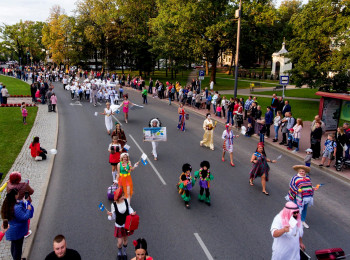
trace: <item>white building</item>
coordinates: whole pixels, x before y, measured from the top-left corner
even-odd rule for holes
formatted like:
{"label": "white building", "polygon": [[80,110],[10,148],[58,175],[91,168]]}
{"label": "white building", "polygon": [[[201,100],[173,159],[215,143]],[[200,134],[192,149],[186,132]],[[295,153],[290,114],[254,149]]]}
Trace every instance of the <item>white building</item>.
{"label": "white building", "polygon": [[278,74],[281,75],[288,75],[287,71],[291,70],[292,68],[292,63],[291,63],[289,58],[285,57],[285,56],[288,52],[285,47],[285,41],[284,43],[283,41],[281,50],[272,54],[272,69],[271,74],[274,75]]}

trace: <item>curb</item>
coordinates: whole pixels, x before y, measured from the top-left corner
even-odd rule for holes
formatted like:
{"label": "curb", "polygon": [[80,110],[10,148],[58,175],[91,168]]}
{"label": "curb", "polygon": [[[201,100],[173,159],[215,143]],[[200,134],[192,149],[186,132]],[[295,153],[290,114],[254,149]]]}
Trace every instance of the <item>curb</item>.
{"label": "curb", "polygon": [[[331,176],[338,178],[350,184],[350,179],[340,174],[339,172],[331,170],[330,168],[321,167],[320,168],[316,162],[311,162],[311,165],[326,173],[328,173],[332,174]],[[265,145],[271,146],[287,155],[292,156],[296,159],[301,160],[304,165],[303,159],[302,157],[295,153],[287,153],[287,151],[278,145],[274,145],[269,142],[265,142]],[[192,111],[193,112],[197,114],[197,115],[204,116],[196,110],[191,107],[186,107]],[[168,103],[167,99],[159,99],[158,97],[158,100],[164,103]],[[218,120],[216,120],[216,121],[224,126],[226,124]],[[130,90],[134,90],[132,91],[137,92],[140,90],[136,90],[130,87]],[[175,102],[172,102],[178,106],[179,106],[179,104],[176,100]],[[250,136],[258,140],[260,139],[256,136]],[[238,130],[234,129],[233,129],[235,133],[239,132]]]}
{"label": "curb", "polygon": [[[30,255],[32,248],[33,243],[36,236],[36,231],[38,227],[41,217],[41,215],[46,197],[48,188],[48,185],[50,181],[54,162],[55,160],[56,155],[53,155],[53,158],[51,163],[49,167],[49,173],[44,184],[42,188],[43,192],[40,198],[38,208],[37,206],[36,213],[37,211],[36,217],[33,218],[31,222],[32,235],[26,239],[26,245],[22,254],[22,260],[30,259],[27,257]],[[56,105],[57,121],[57,126],[55,143],[54,148],[57,149],[58,134],[59,128],[59,123],[58,108]]]}

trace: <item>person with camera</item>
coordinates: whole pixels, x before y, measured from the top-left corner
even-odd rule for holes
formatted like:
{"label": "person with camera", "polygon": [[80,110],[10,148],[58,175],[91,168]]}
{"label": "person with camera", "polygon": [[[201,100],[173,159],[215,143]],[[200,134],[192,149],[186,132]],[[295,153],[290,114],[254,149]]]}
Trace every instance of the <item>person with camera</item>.
{"label": "person with camera", "polygon": [[24,237],[28,231],[28,220],[33,217],[34,209],[29,200],[23,201],[19,199],[19,191],[16,189],[12,189],[7,194],[2,206],[1,211],[1,215],[2,219],[7,219],[11,227],[6,233],[6,239],[11,241],[11,254],[14,260],[19,260],[21,259]]}
{"label": "person with camera", "polygon": [[[28,200],[31,204],[32,200],[30,196],[34,193],[34,189],[31,188],[29,184],[29,180],[25,180],[24,182],[21,182],[21,173],[17,171],[13,171],[15,172],[10,173],[10,175],[7,187],[7,193],[8,193],[13,189],[17,189],[19,193],[19,196],[18,200],[24,200],[22,199]],[[29,228],[30,224],[30,220],[28,220],[28,232],[25,236],[25,238],[26,238],[31,235],[32,231]]]}

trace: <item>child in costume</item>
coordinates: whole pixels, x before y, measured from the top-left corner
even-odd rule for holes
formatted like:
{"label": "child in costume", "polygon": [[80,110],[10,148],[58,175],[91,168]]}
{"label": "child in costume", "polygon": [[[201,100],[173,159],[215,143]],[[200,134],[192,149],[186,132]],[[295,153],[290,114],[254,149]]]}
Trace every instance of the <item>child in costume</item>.
{"label": "child in costume", "polygon": [[[201,202],[203,202],[203,201],[209,206],[211,205],[210,200],[210,190],[209,192],[210,185],[210,181],[213,180],[213,177],[209,170],[210,166],[210,163],[207,161],[202,161],[200,165],[201,168],[197,171],[195,173],[195,177],[196,181],[199,177],[199,179],[200,193],[198,197]],[[205,195],[203,194],[204,192],[205,189]]]}
{"label": "child in costume", "polygon": [[182,166],[182,172],[179,178],[179,182],[177,185],[177,186],[179,193],[184,201],[186,208],[189,209],[190,207],[189,202],[191,198],[189,193],[192,189],[192,188],[195,184],[195,180],[191,175],[192,168],[190,164],[186,163]]}

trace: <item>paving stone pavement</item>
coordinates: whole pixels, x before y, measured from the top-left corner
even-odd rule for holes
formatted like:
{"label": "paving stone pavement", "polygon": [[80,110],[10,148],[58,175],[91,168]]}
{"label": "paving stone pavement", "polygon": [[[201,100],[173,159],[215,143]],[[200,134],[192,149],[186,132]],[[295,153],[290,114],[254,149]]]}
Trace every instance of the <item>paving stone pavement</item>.
{"label": "paving stone pavement", "polygon": [[[43,203],[43,196],[45,196],[46,189],[51,172],[54,159],[54,155],[50,154],[49,149],[56,149],[58,129],[58,113],[49,113],[47,110],[47,105],[38,105],[38,112],[34,123],[30,133],[27,138],[22,149],[9,172],[16,171],[20,171],[22,175],[22,180],[29,179],[30,185],[34,190],[34,194],[32,196],[32,203],[35,209],[34,217],[31,221],[31,230],[35,231],[39,216],[40,216],[40,209]],[[40,136],[40,143],[42,147],[48,150],[47,160],[43,161],[35,161],[31,156],[29,146],[32,141],[34,136]],[[10,251],[10,242],[4,238],[0,245],[0,260],[10,260],[12,259]],[[25,239],[23,250],[23,252],[34,235],[32,234],[29,238]],[[0,204],[1,206],[6,192],[6,188],[1,195]],[[8,181],[8,174],[4,181]]]}

